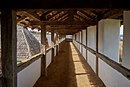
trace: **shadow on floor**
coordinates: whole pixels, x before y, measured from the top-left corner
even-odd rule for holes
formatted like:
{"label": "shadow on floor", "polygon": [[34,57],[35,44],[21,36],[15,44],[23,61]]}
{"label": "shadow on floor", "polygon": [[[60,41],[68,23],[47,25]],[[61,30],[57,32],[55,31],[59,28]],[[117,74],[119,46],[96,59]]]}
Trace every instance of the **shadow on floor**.
{"label": "shadow on floor", "polygon": [[59,55],[55,57],[54,62],[50,64],[47,70],[47,76],[45,77],[40,77],[39,79],[34,86],[35,87],[105,87],[101,80],[98,78],[86,62],[87,61],[83,59],[83,58],[78,52],[71,42],[70,43],[68,42],[64,42],[62,45],[62,50],[61,48]]}

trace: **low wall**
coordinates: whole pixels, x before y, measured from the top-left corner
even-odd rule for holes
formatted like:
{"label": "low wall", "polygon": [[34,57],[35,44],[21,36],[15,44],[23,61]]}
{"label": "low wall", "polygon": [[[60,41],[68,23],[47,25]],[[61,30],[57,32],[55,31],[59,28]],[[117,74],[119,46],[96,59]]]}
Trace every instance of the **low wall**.
{"label": "low wall", "polygon": [[[130,71],[124,68],[124,67],[110,59],[110,58],[105,57],[101,54],[97,53],[98,57],[99,55],[98,60],[98,74],[100,78],[104,83],[106,86],[107,87],[130,87],[130,80],[129,75],[130,77]],[[82,46],[83,53],[82,53],[84,58],[86,59],[86,57],[84,56],[86,52],[86,49],[84,48],[87,48],[87,61],[85,62],[89,62],[88,63],[96,74],[96,51],[93,50],[93,49]],[[79,47],[78,49],[79,45],[82,45],[82,43],[78,42],[74,40],[73,39],[73,43],[75,46],[79,51],[80,53]],[[100,57],[100,56],[104,57],[104,59]]]}
{"label": "low wall", "polygon": [[39,78],[41,74],[41,58],[39,58],[39,59],[35,61],[25,68],[19,72],[17,74],[17,87],[33,87],[33,86]]}

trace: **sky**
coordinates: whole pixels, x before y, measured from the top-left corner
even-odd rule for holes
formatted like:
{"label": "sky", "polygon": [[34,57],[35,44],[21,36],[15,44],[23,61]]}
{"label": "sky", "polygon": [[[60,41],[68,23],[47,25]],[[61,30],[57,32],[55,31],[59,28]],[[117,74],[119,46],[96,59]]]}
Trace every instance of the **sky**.
{"label": "sky", "polygon": [[120,35],[123,35],[123,25],[121,25],[120,30]]}

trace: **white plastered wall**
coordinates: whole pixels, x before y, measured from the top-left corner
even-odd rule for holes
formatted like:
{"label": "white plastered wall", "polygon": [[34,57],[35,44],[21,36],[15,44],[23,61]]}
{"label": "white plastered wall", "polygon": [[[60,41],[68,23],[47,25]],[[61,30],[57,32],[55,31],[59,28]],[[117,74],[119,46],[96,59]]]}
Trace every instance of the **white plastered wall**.
{"label": "white plastered wall", "polygon": [[[86,46],[86,30],[82,30],[82,44],[84,44]],[[83,50],[82,54],[85,59],[86,59],[86,48],[85,48],[82,46],[82,52]]]}
{"label": "white plastered wall", "polygon": [[125,77],[119,72],[117,71],[107,64],[102,60],[99,58],[99,76],[106,86],[107,87],[130,87],[130,80],[129,80]]}
{"label": "white plastered wall", "polygon": [[46,53],[46,68],[49,66],[52,60],[52,50],[50,50],[50,51]]}
{"label": "white plastered wall", "polygon": [[[88,32],[87,37],[88,43],[87,41],[87,46],[93,49],[94,50],[96,50],[96,26],[91,26],[87,28],[87,32]],[[96,71],[96,56],[90,52],[88,51],[87,50],[87,55],[88,55],[87,59],[88,63],[92,68],[94,71],[95,73]]]}
{"label": "white plastered wall", "polygon": [[99,32],[99,46],[98,44],[99,52],[101,53],[108,57],[117,62],[119,62],[119,49],[120,43],[119,45],[120,37],[119,35],[120,31],[120,20],[112,19],[106,19],[99,21],[99,28],[98,26]]}
{"label": "white plastered wall", "polygon": [[83,35],[82,40],[83,38],[82,42],[85,46],[86,44],[86,30],[82,30],[82,37]]}
{"label": "white plastered wall", "polygon": [[17,87],[33,87],[33,86],[39,78],[41,74],[41,58],[37,60],[25,68],[19,72],[18,71],[17,78]]}

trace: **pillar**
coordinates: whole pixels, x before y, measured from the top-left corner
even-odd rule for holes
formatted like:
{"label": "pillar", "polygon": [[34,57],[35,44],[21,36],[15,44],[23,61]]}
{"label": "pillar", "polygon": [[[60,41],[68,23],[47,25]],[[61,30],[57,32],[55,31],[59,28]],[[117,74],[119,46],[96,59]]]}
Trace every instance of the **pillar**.
{"label": "pillar", "polygon": [[1,50],[2,54],[1,52],[2,67],[3,83],[3,87],[17,87],[17,35],[16,24],[17,26],[16,19],[16,12],[15,10],[7,9],[9,10],[2,9],[1,12],[1,42],[2,40],[1,44],[2,52]]}
{"label": "pillar", "polygon": [[130,37],[130,11],[124,11],[124,20],[123,21],[124,27],[123,31],[124,29],[123,36],[123,54],[122,61],[122,65],[129,69],[130,69],[130,39],[129,41]]}
{"label": "pillar", "polygon": [[[87,46],[88,42],[87,35],[88,33],[86,28],[86,48],[89,46]],[[87,56],[88,58],[87,50],[87,48],[86,51],[86,60],[88,59]]]}
{"label": "pillar", "polygon": [[41,74],[42,76],[46,76],[47,75],[46,64],[46,27],[43,23],[41,26],[41,45],[42,45],[41,49],[42,53],[41,62]]}
{"label": "pillar", "polygon": [[80,50],[82,51],[80,51],[83,56],[83,44],[82,46],[83,42],[83,31],[81,29],[81,35],[80,33],[81,41],[81,46]]}
{"label": "pillar", "polygon": [[[99,31],[98,27],[98,23],[97,21],[96,28],[96,51],[98,54],[98,29]],[[96,73],[98,77],[98,57],[96,55]]]}
{"label": "pillar", "polygon": [[52,51],[52,62],[54,59],[54,31],[52,29],[51,34],[51,39]]}

